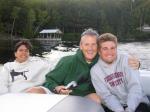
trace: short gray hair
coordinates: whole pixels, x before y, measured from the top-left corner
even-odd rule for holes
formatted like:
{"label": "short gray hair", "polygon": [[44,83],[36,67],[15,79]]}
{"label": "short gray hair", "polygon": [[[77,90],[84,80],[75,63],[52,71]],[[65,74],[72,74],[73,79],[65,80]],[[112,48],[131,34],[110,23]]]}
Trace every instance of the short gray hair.
{"label": "short gray hair", "polygon": [[86,35],[96,36],[98,38],[99,35],[96,30],[94,30],[91,28],[87,29],[81,34],[81,38],[82,37]]}

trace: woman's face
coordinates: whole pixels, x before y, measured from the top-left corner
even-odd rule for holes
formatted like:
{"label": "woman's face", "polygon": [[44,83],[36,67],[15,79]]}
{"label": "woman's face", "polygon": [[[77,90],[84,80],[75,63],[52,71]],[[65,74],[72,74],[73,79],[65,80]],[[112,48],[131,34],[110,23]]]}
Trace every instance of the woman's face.
{"label": "woman's face", "polygon": [[16,50],[15,55],[16,61],[17,61],[21,63],[26,61],[28,58],[30,53],[28,48],[24,45],[20,45],[22,46],[18,47],[17,52]]}

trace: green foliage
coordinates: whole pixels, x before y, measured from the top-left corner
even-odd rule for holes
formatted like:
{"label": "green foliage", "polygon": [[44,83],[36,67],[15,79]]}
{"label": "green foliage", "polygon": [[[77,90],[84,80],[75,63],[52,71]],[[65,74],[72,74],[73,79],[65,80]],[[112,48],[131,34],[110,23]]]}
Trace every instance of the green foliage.
{"label": "green foliage", "polygon": [[32,38],[31,42],[33,46],[31,53],[31,55],[35,55],[33,56],[37,55],[42,57],[43,49],[41,46],[41,44],[37,41],[33,39]]}
{"label": "green foliage", "polygon": [[27,18],[26,27],[24,31],[24,35],[23,36],[29,39],[34,37],[34,33],[33,29],[35,20],[36,20],[35,15],[35,13],[31,8],[27,14]]}
{"label": "green foliage", "polygon": [[80,39],[80,33],[65,33],[63,36],[62,41],[79,41]]}
{"label": "green foliage", "polygon": [[150,32],[148,33],[138,32],[135,34],[136,40],[141,41],[150,40]]}
{"label": "green foliage", "polygon": [[[106,32],[110,32],[116,34],[120,40],[139,40],[140,36],[148,35],[145,32],[141,35],[137,35],[140,33],[136,29],[146,24],[150,24],[150,1],[148,0],[91,0],[0,0],[0,32],[4,32],[10,35],[15,36],[19,36],[31,39],[36,37],[39,31],[46,28],[60,28],[64,33],[63,40],[67,40],[72,41],[76,40],[79,41],[80,35],[83,30],[87,28],[91,27],[95,29],[100,33]],[[148,38],[143,38],[146,39]]]}

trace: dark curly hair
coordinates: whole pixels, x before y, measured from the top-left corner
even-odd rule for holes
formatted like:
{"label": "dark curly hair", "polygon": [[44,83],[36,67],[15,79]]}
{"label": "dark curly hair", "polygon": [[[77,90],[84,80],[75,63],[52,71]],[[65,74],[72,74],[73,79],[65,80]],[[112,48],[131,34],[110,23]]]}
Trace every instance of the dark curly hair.
{"label": "dark curly hair", "polygon": [[22,40],[18,42],[17,42],[14,48],[14,52],[16,52],[21,45],[27,46],[26,47],[30,52],[32,49],[32,43],[31,45],[30,41],[26,40]]}

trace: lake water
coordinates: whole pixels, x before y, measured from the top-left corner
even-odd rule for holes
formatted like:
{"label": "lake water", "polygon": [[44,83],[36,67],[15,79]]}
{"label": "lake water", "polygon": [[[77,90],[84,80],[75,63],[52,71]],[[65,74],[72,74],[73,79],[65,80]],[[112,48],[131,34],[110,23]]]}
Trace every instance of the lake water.
{"label": "lake water", "polygon": [[134,55],[140,59],[141,67],[140,69],[145,70],[146,70],[150,71],[150,42],[133,42],[129,43],[119,43],[118,50],[121,52],[128,53],[132,55]]}
{"label": "lake water", "polygon": [[[130,53],[128,54],[134,55],[140,59],[141,67],[140,69],[143,70],[150,71],[150,42],[133,42],[129,43],[119,43],[118,48],[119,51],[123,53]],[[65,52],[61,51],[51,50],[53,51],[45,55],[43,55],[51,60],[53,61],[51,62],[56,62],[54,63],[58,62],[59,59],[64,56],[74,54],[76,50],[74,48],[73,51]],[[59,46],[60,50],[64,50],[64,48],[60,48]],[[1,66],[0,64],[0,70],[1,68],[2,64]]]}

